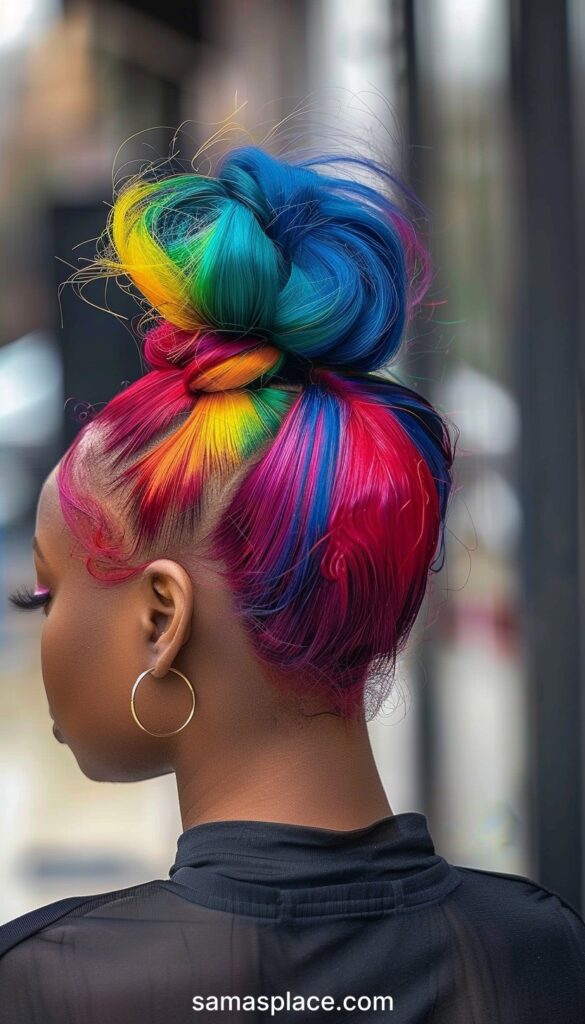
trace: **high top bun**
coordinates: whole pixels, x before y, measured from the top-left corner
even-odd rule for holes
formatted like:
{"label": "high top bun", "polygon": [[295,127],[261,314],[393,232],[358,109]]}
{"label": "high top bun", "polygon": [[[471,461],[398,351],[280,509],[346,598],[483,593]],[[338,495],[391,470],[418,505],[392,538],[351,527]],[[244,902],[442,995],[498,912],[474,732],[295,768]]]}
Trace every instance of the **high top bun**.
{"label": "high top bun", "polygon": [[[102,269],[128,276],[159,317],[157,326],[173,325],[192,339],[203,333],[252,339],[288,354],[290,365],[306,362],[364,372],[377,369],[396,357],[406,320],[417,298],[417,277],[425,279],[430,270],[409,219],[387,194],[361,181],[331,173],[341,157],[320,158],[318,168],[284,162],[255,145],[233,149],[218,162],[213,176],[180,172],[149,182],[133,176],[119,192],[110,214]],[[345,162],[364,168],[386,188],[393,180],[390,173],[372,160],[345,157]],[[272,356],[265,349],[258,372],[270,370]],[[185,335],[177,337],[179,346],[185,343]],[[221,363],[221,344],[215,351]],[[428,283],[418,280],[419,291]]]}

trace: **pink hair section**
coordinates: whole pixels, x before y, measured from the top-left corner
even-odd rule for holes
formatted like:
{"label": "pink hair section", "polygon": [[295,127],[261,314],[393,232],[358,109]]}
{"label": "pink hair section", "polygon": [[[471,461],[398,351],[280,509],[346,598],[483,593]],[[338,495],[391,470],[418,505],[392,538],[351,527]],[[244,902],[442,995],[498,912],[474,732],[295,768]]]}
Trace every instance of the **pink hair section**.
{"label": "pink hair section", "polygon": [[[335,708],[346,717],[360,712],[364,685],[372,659],[382,656],[392,662],[414,621],[426,588],[429,566],[439,538],[440,520],[437,489],[426,461],[389,408],[367,398],[358,385],[321,370],[320,375],[333,400],[341,402],[343,442],[332,465],[323,461],[323,411],[317,418],[316,431],[309,441],[300,401],[290,411],[270,451],[245,477],[216,533],[213,553],[228,565],[227,578],[262,661],[285,673],[301,693],[332,695]],[[327,493],[322,533],[309,523],[309,514],[324,487]],[[296,491],[309,444],[306,477],[301,494]],[[316,535],[307,550],[302,539]]]}

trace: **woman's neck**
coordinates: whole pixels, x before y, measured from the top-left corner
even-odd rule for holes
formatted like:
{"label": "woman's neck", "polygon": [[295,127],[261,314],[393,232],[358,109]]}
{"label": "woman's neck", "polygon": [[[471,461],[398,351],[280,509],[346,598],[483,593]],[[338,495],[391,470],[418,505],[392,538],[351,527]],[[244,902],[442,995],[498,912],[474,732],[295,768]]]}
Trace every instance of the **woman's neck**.
{"label": "woman's neck", "polygon": [[277,821],[335,829],[356,829],[393,814],[376,767],[366,724],[344,720],[326,714],[307,719],[301,726],[289,722],[289,728],[275,728],[271,735],[251,737],[239,735],[229,742],[226,736],[213,746],[208,735],[202,748],[192,750],[183,746],[176,759],[175,770],[183,830],[206,821],[231,819]]}

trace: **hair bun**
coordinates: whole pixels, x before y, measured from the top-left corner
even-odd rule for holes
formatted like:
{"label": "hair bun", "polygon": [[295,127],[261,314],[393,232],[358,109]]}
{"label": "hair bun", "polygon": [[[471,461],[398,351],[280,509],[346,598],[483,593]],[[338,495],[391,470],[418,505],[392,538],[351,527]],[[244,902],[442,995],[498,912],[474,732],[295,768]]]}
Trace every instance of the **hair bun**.
{"label": "hair bun", "polygon": [[182,368],[185,388],[190,393],[223,391],[245,387],[258,379],[268,378],[278,371],[285,357],[278,349],[263,341],[245,337],[237,338],[231,335],[205,329],[196,333],[184,331],[167,322],[163,322],[148,331],[144,344],[144,358],[152,369]]}
{"label": "hair bun", "polygon": [[[274,157],[257,146],[232,149],[220,160],[214,177],[196,173],[170,175],[154,182],[132,177],[117,195],[107,223],[111,249],[100,262],[107,272],[127,274],[163,320],[188,336],[214,337],[213,346],[237,337],[254,339],[258,358],[268,371],[276,360],[272,348],[289,355],[293,362],[314,360],[325,366],[368,372],[386,364],[396,355],[406,320],[417,299],[416,278],[422,272],[419,293],[426,291],[429,264],[409,217],[383,191],[394,178],[384,167],[367,158],[322,157],[296,165]],[[379,177],[381,191],[360,181],[327,173],[327,165],[346,160]],[[188,339],[172,333],[179,354]],[[207,353],[197,352],[210,373]],[[313,170],[312,162],[326,169]],[[171,349],[168,361],[176,362]]]}

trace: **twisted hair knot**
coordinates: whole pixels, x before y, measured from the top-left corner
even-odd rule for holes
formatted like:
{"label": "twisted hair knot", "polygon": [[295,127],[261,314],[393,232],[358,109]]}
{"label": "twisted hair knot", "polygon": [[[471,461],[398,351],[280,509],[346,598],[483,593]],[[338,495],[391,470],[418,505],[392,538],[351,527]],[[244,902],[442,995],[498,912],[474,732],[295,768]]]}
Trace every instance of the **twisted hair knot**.
{"label": "twisted hair knot", "polygon": [[190,393],[223,391],[243,388],[251,384],[268,378],[279,369],[286,355],[264,340],[250,337],[239,337],[209,328],[203,328],[197,332],[185,331],[164,320],[145,335],[144,354],[147,363],[154,369],[164,370],[181,368],[185,390]]}

